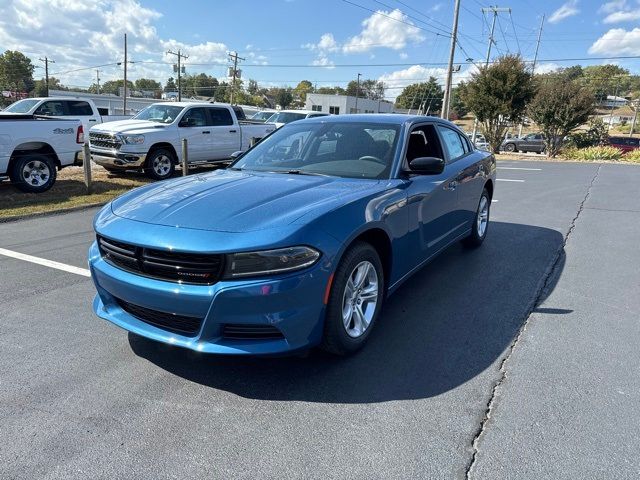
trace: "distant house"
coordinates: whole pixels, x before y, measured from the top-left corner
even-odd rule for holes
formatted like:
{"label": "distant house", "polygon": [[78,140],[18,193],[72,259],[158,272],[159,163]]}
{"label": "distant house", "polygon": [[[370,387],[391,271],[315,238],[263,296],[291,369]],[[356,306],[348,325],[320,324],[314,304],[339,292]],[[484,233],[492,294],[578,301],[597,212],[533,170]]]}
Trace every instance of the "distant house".
{"label": "distant house", "polygon": [[608,95],[607,97],[600,100],[598,106],[609,108],[615,108],[625,106],[630,102],[626,98],[617,96]]}
{"label": "distant house", "polygon": [[384,100],[373,100],[365,98],[357,98],[354,96],[331,94],[325,94],[309,93],[306,98],[305,109],[308,110],[334,114],[367,113],[394,113],[394,103]]}

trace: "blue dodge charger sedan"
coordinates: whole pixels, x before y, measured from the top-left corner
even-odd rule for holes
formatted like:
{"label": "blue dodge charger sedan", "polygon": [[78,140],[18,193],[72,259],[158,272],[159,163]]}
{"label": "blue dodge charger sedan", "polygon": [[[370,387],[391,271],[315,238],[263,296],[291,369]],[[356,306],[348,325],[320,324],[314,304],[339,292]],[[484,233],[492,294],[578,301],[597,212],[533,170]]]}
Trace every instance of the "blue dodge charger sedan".
{"label": "blue dodge charger sedan", "polygon": [[349,354],[364,345],[379,316],[384,300],[410,276],[455,241],[461,241],[470,246],[479,246],[486,237],[496,172],[495,158],[488,152],[476,150],[465,134],[452,123],[431,117],[398,115],[340,115],[300,121],[284,126],[241,155],[226,169],[151,184],[131,191],[106,205],[95,217],[96,240],[89,250],[89,264],[97,292],[93,305],[97,315],[129,331],[154,340],[203,352],[226,354],[270,354],[301,350],[316,346],[336,354]]}

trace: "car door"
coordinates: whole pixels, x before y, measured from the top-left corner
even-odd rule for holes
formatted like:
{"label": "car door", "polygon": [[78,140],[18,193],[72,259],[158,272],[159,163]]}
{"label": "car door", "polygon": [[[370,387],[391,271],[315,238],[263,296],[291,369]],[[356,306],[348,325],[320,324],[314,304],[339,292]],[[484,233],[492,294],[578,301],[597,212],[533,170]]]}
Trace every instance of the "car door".
{"label": "car door", "polygon": [[208,154],[208,160],[222,160],[230,158],[234,152],[241,150],[241,135],[240,126],[234,123],[234,120],[229,109],[225,107],[207,107],[207,111],[209,116],[209,129],[211,132],[211,143],[212,147]]}
{"label": "car door", "polygon": [[198,162],[202,162],[208,159],[209,152],[212,148],[211,143],[211,128],[208,124],[207,112],[205,107],[191,107],[183,115],[178,124],[180,139],[187,139],[188,157],[189,163]]}
{"label": "car door", "polygon": [[93,108],[91,106],[88,102],[80,100],[73,100],[69,101],[65,101],[66,111],[66,116],[81,120],[86,133],[93,126],[97,124],[99,120],[98,115],[94,114]]}
{"label": "car door", "polygon": [[544,138],[542,134],[535,134],[534,137],[532,150],[537,152],[541,152],[543,151],[545,147],[544,142]]}
{"label": "car door", "polygon": [[[457,179],[460,174],[460,164],[456,162],[446,162],[443,172],[436,175],[408,174],[407,201],[410,227],[412,234],[414,248],[408,253],[418,262],[423,261],[432,256],[449,243],[451,239],[461,232],[464,225],[455,218],[458,206],[457,197]],[[410,160],[421,157],[434,157],[446,159],[445,153],[434,124],[425,124],[414,127],[409,135],[404,160],[405,170],[409,171]]]}

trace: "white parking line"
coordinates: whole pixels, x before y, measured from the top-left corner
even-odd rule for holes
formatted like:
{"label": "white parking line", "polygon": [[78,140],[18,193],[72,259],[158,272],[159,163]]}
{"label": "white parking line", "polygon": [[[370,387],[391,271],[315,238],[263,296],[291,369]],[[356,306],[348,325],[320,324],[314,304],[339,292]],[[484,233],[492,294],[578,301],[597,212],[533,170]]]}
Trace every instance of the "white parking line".
{"label": "white parking line", "polygon": [[41,258],[1,248],[0,249],[0,254],[9,257],[52,268],[87,277],[90,277],[91,275],[89,270]]}
{"label": "white parking line", "polygon": [[496,203],[499,201],[496,199],[492,199],[492,203]]}
{"label": "white parking line", "polygon": [[525,181],[526,180],[516,179],[504,179],[498,178],[497,181],[509,182],[513,182],[524,183]]}
{"label": "white parking line", "polygon": [[513,167],[499,166],[496,168],[500,169],[509,170],[514,170],[533,171],[540,171],[543,169],[539,168],[531,168],[517,167]]}

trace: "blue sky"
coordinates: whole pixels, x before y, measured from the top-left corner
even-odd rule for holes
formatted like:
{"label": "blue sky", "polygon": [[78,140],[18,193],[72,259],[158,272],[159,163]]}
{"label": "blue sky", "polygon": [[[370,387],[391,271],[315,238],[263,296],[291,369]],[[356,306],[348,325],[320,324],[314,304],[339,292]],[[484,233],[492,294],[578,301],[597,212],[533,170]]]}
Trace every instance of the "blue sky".
{"label": "blue sky", "polygon": [[[0,49],[19,49],[37,62],[38,57],[46,55],[57,61],[49,70],[69,85],[88,86],[96,79],[94,66],[100,65],[102,81],[122,76],[121,67],[112,64],[122,59],[122,35],[126,30],[129,38],[130,78],[151,77],[164,82],[171,73],[171,58],[164,52],[180,48],[190,56],[185,65],[188,73],[206,72],[217,77],[225,77],[228,51],[237,50],[246,60],[241,67],[245,79],[252,78],[265,85],[294,85],[305,78],[319,85],[344,85],[361,73],[363,77],[383,80],[388,86],[387,97],[394,98],[406,84],[425,79],[428,75],[443,76],[449,48],[448,34],[452,20],[453,0],[329,0],[197,1],[99,0],[88,2],[73,0],[2,0],[3,14],[0,20]],[[533,58],[537,32],[543,13],[546,17],[539,54],[539,72],[569,65],[607,63],[599,59],[563,62],[558,59],[640,55],[640,0],[514,0],[499,6],[511,7],[512,13],[499,13],[492,56],[519,51],[527,59]],[[488,0],[462,0],[459,29],[461,46],[456,49],[456,62],[462,68],[453,81],[466,78],[474,62],[482,62],[486,54],[490,16],[484,18],[480,8],[490,5]],[[611,61],[640,74],[640,61],[627,59]]]}

